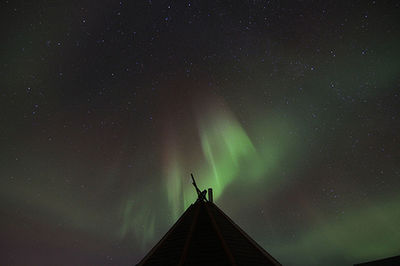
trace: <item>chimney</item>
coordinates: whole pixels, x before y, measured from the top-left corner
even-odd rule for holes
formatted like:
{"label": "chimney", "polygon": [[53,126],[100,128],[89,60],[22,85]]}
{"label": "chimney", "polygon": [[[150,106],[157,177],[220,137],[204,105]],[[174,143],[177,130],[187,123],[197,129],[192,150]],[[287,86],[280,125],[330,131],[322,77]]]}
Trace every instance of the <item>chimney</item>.
{"label": "chimney", "polygon": [[208,198],[209,202],[213,203],[213,193],[212,188],[208,188]]}

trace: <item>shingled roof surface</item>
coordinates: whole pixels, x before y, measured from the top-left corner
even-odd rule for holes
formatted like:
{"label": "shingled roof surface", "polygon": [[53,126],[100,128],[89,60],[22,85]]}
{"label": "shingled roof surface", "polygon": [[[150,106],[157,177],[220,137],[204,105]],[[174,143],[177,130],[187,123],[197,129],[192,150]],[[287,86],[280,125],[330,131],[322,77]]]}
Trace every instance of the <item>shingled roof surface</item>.
{"label": "shingled roof surface", "polygon": [[206,201],[198,200],[190,206],[154,248],[146,255],[138,265],[282,265],[277,261],[253,240],[213,203]]}

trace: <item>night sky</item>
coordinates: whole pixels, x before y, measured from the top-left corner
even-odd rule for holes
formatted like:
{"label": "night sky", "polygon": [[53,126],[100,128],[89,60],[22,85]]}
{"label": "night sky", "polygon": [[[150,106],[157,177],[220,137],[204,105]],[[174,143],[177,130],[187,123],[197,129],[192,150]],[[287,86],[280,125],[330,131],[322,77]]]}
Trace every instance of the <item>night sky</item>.
{"label": "night sky", "polygon": [[131,265],[137,263],[164,234],[197,196],[191,184],[190,173],[194,174],[200,189],[213,188],[215,203],[254,239],[284,265],[347,265],[400,254],[400,4],[396,1],[233,1],[131,1],[1,1],[0,93],[0,245],[2,265]]}

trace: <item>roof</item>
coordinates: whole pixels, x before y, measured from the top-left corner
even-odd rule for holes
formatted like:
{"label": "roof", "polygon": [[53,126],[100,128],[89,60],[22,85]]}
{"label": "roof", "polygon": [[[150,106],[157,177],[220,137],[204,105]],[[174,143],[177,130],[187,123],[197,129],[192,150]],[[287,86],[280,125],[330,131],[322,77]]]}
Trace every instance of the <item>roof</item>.
{"label": "roof", "polygon": [[393,256],[395,257],[391,257],[378,260],[367,262],[363,263],[355,264],[355,266],[359,265],[360,266],[396,266],[400,265],[400,256]]}
{"label": "roof", "polygon": [[198,200],[190,206],[166,234],[140,262],[138,265],[282,265],[276,260],[252,239],[224,213],[213,203],[208,201]]}

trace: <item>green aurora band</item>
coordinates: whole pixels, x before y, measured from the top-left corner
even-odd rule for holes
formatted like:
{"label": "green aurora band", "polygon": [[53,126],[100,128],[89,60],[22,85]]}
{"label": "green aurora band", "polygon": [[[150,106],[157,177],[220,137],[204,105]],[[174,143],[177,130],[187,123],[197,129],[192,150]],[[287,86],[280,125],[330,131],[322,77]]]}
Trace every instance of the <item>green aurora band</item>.
{"label": "green aurora band", "polygon": [[[224,191],[228,186],[242,184],[257,186],[260,182],[275,186],[284,180],[274,180],[273,176],[269,174],[283,157],[291,142],[287,134],[288,126],[272,116],[268,121],[268,125],[262,125],[262,132],[270,132],[255,137],[262,140],[260,151],[255,147],[246,131],[227,107],[222,108],[212,104],[205,110],[199,111],[196,116],[199,141],[199,147],[193,150],[201,150],[202,154],[194,156],[195,160],[176,148],[181,147],[186,143],[180,143],[173,134],[169,134],[167,150],[164,157],[164,190],[168,199],[168,204],[162,207],[151,204],[152,199],[144,194],[127,199],[121,212],[123,223],[120,236],[125,237],[132,232],[141,242],[144,249],[155,240],[155,224],[165,224],[165,216],[170,217],[168,224],[172,225],[190,204],[194,202],[197,196],[191,182],[190,173],[194,172],[198,185],[202,189],[213,188],[216,203],[224,195]],[[144,207],[135,203],[136,198],[136,202],[143,201],[150,202],[152,207]]]}
{"label": "green aurora band", "polygon": [[[283,257],[287,254],[291,254],[292,259],[291,262],[296,263],[295,257],[301,257],[307,263],[311,265],[323,265],[333,260],[337,259],[337,255],[332,256],[332,250],[339,254],[349,259],[349,265],[355,261],[367,261],[385,257],[398,255],[399,247],[400,233],[398,229],[398,225],[400,221],[400,212],[398,207],[400,204],[400,198],[397,196],[391,199],[379,202],[371,203],[363,209],[357,210],[349,209],[343,212],[342,216],[339,218],[332,216],[324,219],[320,218],[315,223],[312,229],[304,231],[298,238],[289,245],[285,241],[281,242],[276,238],[277,244],[276,254]],[[313,256],[316,251],[320,255],[317,257]]]}
{"label": "green aurora band", "polygon": [[8,1],[3,6],[4,25],[2,63],[0,158],[0,221],[5,259],[3,265],[56,265],[51,260],[70,265],[125,265],[137,262],[167,231],[197,197],[190,178],[192,172],[200,189],[213,188],[215,203],[253,238],[284,265],[348,265],[400,254],[400,137],[400,42],[399,3],[387,1],[296,1],[235,1],[250,9],[230,8],[221,1],[209,1],[210,13],[197,8],[201,1],[189,5],[183,1],[120,1],[77,5],[71,1],[53,5]]}
{"label": "green aurora band", "polygon": [[[190,181],[190,173],[193,171],[198,181],[200,188],[205,189],[209,187],[213,188],[214,194],[214,198],[217,202],[222,195],[227,186],[235,182],[245,180],[248,184],[266,177],[266,171],[272,167],[274,160],[277,160],[278,154],[274,154],[270,153],[271,156],[264,158],[258,152],[245,130],[234,116],[231,111],[226,108],[223,109],[212,106],[206,111],[200,112],[204,115],[197,115],[197,122],[198,134],[200,141],[200,148],[194,150],[202,150],[202,158],[197,157],[197,162],[191,162],[181,155],[175,150],[169,151],[169,163],[166,169],[166,176],[167,180],[165,188],[167,192],[169,200],[169,206],[174,214],[173,219],[176,220],[187,207],[195,201],[196,195]],[[273,146],[268,147],[269,152],[274,151]],[[194,167],[189,170],[188,165]]]}

